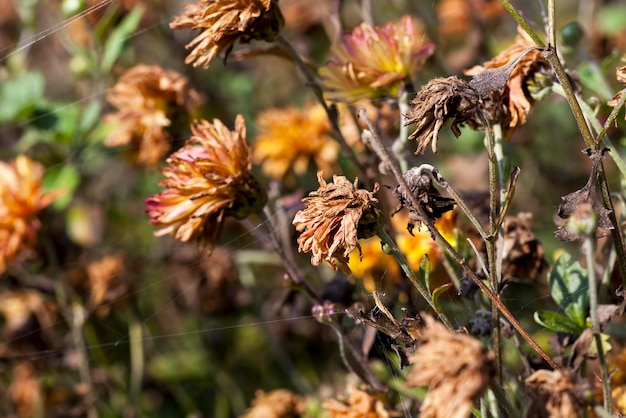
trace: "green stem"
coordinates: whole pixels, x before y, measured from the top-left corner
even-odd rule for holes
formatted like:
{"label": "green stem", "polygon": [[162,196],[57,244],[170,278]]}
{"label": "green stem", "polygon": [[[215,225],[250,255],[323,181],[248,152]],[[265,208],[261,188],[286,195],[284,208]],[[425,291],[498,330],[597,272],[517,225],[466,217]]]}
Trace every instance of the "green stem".
{"label": "green stem", "polygon": [[537,46],[541,48],[544,47],[545,43],[533,29],[529,25],[525,20],[509,2],[508,0],[500,0],[501,3],[525,32],[531,37]]}
{"label": "green stem", "polygon": [[141,324],[133,315],[129,323],[129,333],[130,355],[131,366],[130,381],[130,396],[131,402],[135,409],[134,412],[137,416],[140,403],[141,390],[145,364],[143,346],[143,332]]}
{"label": "green stem", "polygon": [[610,378],[602,343],[601,334],[601,329],[598,311],[598,304],[597,285],[595,273],[594,246],[594,240],[590,234],[586,234],[583,243],[583,250],[585,253],[587,264],[589,287],[590,313],[594,338],[598,355],[598,359],[600,364],[602,381],[604,407],[610,415],[612,412],[612,404],[610,382]]}

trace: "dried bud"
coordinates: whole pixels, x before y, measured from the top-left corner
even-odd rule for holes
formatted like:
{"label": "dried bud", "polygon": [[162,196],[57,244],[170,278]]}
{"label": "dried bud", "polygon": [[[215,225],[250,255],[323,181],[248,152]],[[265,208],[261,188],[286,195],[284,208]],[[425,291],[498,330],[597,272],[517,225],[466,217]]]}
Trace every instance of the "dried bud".
{"label": "dried bud", "polygon": [[597,217],[593,211],[593,207],[588,203],[583,203],[572,213],[567,223],[567,230],[572,234],[579,236],[589,236],[595,232],[597,225]]}

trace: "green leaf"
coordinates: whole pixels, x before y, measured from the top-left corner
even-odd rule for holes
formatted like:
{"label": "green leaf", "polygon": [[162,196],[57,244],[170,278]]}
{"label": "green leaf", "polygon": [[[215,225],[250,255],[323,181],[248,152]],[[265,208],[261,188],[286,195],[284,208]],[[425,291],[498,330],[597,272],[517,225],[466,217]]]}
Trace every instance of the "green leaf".
{"label": "green leaf", "polygon": [[440,286],[435,289],[432,293],[432,300],[434,308],[437,312],[441,312],[441,308],[438,302],[439,298],[449,289],[454,286],[453,283],[447,283],[445,284]]}
{"label": "green leaf", "polygon": [[568,253],[564,252],[556,261],[548,277],[549,285],[552,298],[555,300],[564,311],[568,318],[572,320],[579,328],[586,328],[586,318],[589,305],[588,284],[588,279],[587,272],[578,261],[571,257]]}
{"label": "green leaf", "polygon": [[[610,341],[611,338],[610,335],[601,332],[600,336],[602,347],[605,354],[609,352],[612,348]],[[591,343],[589,349],[588,353],[597,355],[598,353],[597,346],[594,338]]]}
{"label": "green leaf", "polygon": [[534,319],[536,323],[554,332],[561,332],[575,335],[579,335],[583,330],[583,328],[574,323],[572,320],[565,316],[552,311],[541,310],[534,313]]}
{"label": "green leaf", "polygon": [[432,295],[430,288],[430,261],[428,255],[424,255],[420,261],[419,278],[422,283],[428,292],[428,293]]}
{"label": "green leaf", "polygon": [[144,11],[144,6],[137,6],[124,19],[111,34],[108,38],[105,45],[101,65],[101,71],[104,73],[108,73],[116,62],[123,51],[127,41],[137,28],[139,24]]}
{"label": "green leaf", "polygon": [[80,174],[76,168],[69,164],[64,164],[48,169],[45,174],[43,180],[43,186],[45,190],[62,190],[65,192],[53,203],[52,207],[57,210],[65,209],[69,204],[72,199],[73,194],[80,182]]}
{"label": "green leaf", "polygon": [[615,3],[615,4],[602,7],[599,11],[597,17],[598,28],[599,26],[605,34],[615,35],[622,31],[626,26],[626,4],[621,4]]}
{"label": "green leaf", "polygon": [[38,72],[25,73],[17,74],[15,78],[11,79],[0,84],[0,114],[0,122],[25,120],[29,119],[34,112],[38,104],[43,98],[45,82],[44,77]]}

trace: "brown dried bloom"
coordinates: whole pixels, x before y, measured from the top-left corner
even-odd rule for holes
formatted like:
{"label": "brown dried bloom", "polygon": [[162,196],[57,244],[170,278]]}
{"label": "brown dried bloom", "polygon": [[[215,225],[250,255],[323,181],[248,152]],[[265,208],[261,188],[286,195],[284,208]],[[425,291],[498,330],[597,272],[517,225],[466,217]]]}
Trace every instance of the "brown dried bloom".
{"label": "brown dried bloom", "polygon": [[531,400],[524,416],[526,418],[564,418],[583,417],[584,392],[588,390],[585,385],[577,381],[577,377],[573,373],[563,370],[538,370],[526,379],[526,384],[532,395]]}
{"label": "brown dried bloom", "polygon": [[16,159],[8,163],[0,161],[0,275],[6,270],[7,264],[16,260],[18,256],[28,250],[35,244],[37,232],[41,225],[38,216],[39,212],[51,203],[58,197],[59,193],[46,193],[42,187],[42,179],[44,172],[44,167],[38,163],[23,155],[19,155]]}
{"label": "brown dried bloom", "polygon": [[306,408],[306,400],[303,398],[285,389],[280,389],[267,393],[258,389],[255,394],[255,398],[252,402],[252,405],[241,418],[299,418]]}
{"label": "brown dried bloom", "polygon": [[422,337],[418,342],[415,354],[411,358],[412,368],[407,376],[407,385],[412,386],[429,386],[429,391],[420,409],[420,417],[427,418],[466,418],[470,416],[472,404],[476,399],[480,397],[491,379],[494,370],[493,363],[493,355],[478,341],[468,335],[452,333],[441,324],[428,315],[422,315],[427,327],[422,331]]}
{"label": "brown dried bloom", "polygon": [[282,109],[271,109],[260,114],[257,120],[259,134],[253,145],[253,158],[255,162],[262,163],[263,172],[270,177],[277,179],[283,179],[290,169],[297,174],[305,173],[311,160],[315,161],[318,169],[324,172],[328,172],[336,161],[339,150],[339,144],[331,138],[331,127],[324,109],[320,104],[303,109],[292,108]]}
{"label": "brown dried bloom", "polygon": [[224,217],[229,216],[242,219],[261,210],[266,201],[266,193],[251,173],[251,162],[250,151],[246,141],[246,130],[243,116],[237,115],[235,122],[235,128],[232,132],[220,121],[216,119],[212,124],[204,120],[198,121],[191,127],[193,135],[185,146],[170,156],[167,161],[169,166],[163,169],[166,179],[159,184],[167,189],[147,200],[147,212],[150,216],[152,224],[163,227],[155,235],[173,234],[177,240],[183,241],[196,240],[202,243],[211,244],[217,240]]}
{"label": "brown dried bloom", "polygon": [[202,32],[186,45],[186,49],[193,49],[186,59],[185,64],[193,63],[194,67],[202,65],[207,69],[210,63],[221,51],[226,50],[226,56],[238,40],[242,43],[247,43],[254,39],[258,40],[273,41],[276,37],[283,25],[283,18],[279,9],[277,0],[199,0],[196,5],[186,4],[182,15],[175,17],[174,21],[169,24],[171,29],[194,29]]}
{"label": "brown dried bloom", "polygon": [[379,399],[363,391],[356,388],[351,385],[348,389],[348,397],[341,401],[334,399],[328,399],[323,402],[322,406],[327,414],[331,418],[387,418],[391,415],[385,408],[383,402]]}
{"label": "brown dried bloom", "polygon": [[[626,66],[621,66],[616,69],[616,79],[620,82],[624,84],[626,84]],[[615,107],[618,103],[624,93],[625,89],[623,89],[616,93],[616,94],[613,99],[608,102],[608,106]]]}
{"label": "brown dried bloom", "polygon": [[[533,100],[528,91],[528,82],[533,79],[534,75],[538,72],[549,66],[548,62],[544,59],[539,49],[527,50],[536,46],[526,33],[518,28],[519,34],[512,45],[489,61],[466,70],[464,74],[475,76],[487,70],[503,67],[519,59],[512,70],[509,77],[504,90],[499,96],[498,101],[505,104],[508,109],[508,127],[512,129],[519,125],[524,125],[532,107]],[[494,119],[504,124],[503,118],[499,115]],[[520,59],[520,54],[525,53]]]}
{"label": "brown dried bloom", "polygon": [[537,279],[545,270],[547,264],[544,257],[544,250],[542,245],[531,230],[532,213],[520,213],[515,217],[510,216],[505,218],[504,225],[503,262],[502,273],[504,278],[527,283],[534,283]]}
{"label": "brown dried bloom", "polygon": [[358,178],[353,184],[343,176],[333,176],[333,183],[327,184],[323,178],[322,173],[318,172],[319,189],[310,193],[309,197],[303,199],[306,208],[296,213],[293,223],[297,230],[302,233],[298,239],[299,252],[312,252],[311,264],[318,266],[325,260],[335,271],[340,267],[344,272],[349,273],[348,261],[350,253],[355,249],[361,249],[358,240],[368,238],[376,234],[382,225],[382,214],[374,205],[378,200],[373,196],[377,191],[379,187],[376,183],[372,192],[358,188]]}
{"label": "brown dried bloom", "polygon": [[19,418],[24,418],[38,416],[43,416],[43,405],[41,393],[41,385],[36,372],[34,364],[29,361],[21,361],[16,364],[13,370],[12,382],[8,390],[8,397]]}
{"label": "brown dried bloom", "polygon": [[86,269],[89,283],[89,299],[88,306],[92,309],[96,309],[98,315],[102,317],[108,315],[111,308],[110,302],[114,301],[127,292],[129,288],[128,284],[124,279],[125,268],[123,259],[121,255],[108,255],[88,264]]}
{"label": "brown dried bloom", "polygon": [[451,128],[456,137],[460,137],[459,125],[467,122],[473,127],[479,126],[480,122],[476,113],[476,109],[479,102],[479,96],[475,90],[470,87],[468,83],[455,76],[445,78],[437,78],[432,80],[422,88],[411,102],[414,106],[407,116],[406,125],[416,123],[416,130],[409,136],[409,140],[417,140],[417,153],[423,153],[430,142],[433,152],[437,153],[437,145],[438,133],[449,119],[454,119]]}
{"label": "brown dried bloom", "polygon": [[189,89],[187,78],[174,71],[168,71],[158,66],[137,65],[127,71],[121,76],[116,85],[107,92],[107,101],[119,111],[106,116],[105,121],[120,124],[105,140],[105,145],[112,147],[117,146],[129,146],[131,154],[136,162],[151,167],[155,166],[170,149],[171,139],[166,129],[171,125],[176,113],[184,108],[191,109],[199,103],[199,95],[194,91]]}

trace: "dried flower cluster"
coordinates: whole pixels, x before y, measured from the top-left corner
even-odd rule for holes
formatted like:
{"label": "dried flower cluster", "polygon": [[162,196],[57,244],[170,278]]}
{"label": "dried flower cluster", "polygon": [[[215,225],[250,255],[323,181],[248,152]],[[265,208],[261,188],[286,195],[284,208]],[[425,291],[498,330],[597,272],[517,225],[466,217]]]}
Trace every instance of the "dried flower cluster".
{"label": "dried flower cluster", "polygon": [[220,121],[216,119],[212,124],[204,120],[196,122],[192,127],[193,135],[185,146],[170,156],[167,167],[162,170],[166,179],[159,184],[167,189],[147,200],[148,213],[154,225],[162,227],[155,235],[173,234],[177,240],[183,241],[196,240],[202,243],[214,244],[219,235],[223,219],[227,216],[242,219],[261,210],[266,201],[265,191],[251,173],[251,160],[250,151],[246,141],[246,132],[244,118],[239,114],[235,121],[235,128],[232,132]]}
{"label": "dried flower cluster", "polygon": [[296,213],[293,224],[301,234],[298,239],[299,252],[312,252],[312,264],[316,266],[325,261],[334,269],[340,268],[347,273],[351,272],[348,266],[349,256],[352,251],[361,248],[357,239],[368,238],[376,234],[382,225],[382,213],[373,205],[378,201],[374,196],[378,189],[376,184],[372,192],[358,188],[358,178],[353,184],[344,176],[333,176],[333,183],[327,183],[318,171],[319,188],[304,199],[306,208]]}
{"label": "dried flower cluster", "polygon": [[425,36],[419,24],[413,22],[409,16],[404,16],[399,23],[390,23],[383,28],[373,28],[365,22],[355,28],[351,34],[345,35],[339,44],[331,47],[331,59],[320,70],[326,97],[329,101],[351,103],[359,99],[376,98],[382,95],[395,95],[403,81],[412,79],[424,62],[434,51],[434,45],[425,42]]}
{"label": "dried flower cluster", "polygon": [[271,178],[283,179],[291,169],[296,174],[304,174],[308,168],[311,160],[315,162],[317,169],[327,173],[335,162],[339,151],[339,144],[330,137],[331,129],[326,113],[321,105],[315,105],[301,110],[296,108],[278,109],[269,110],[260,114],[257,120],[259,133],[253,145],[253,158],[255,162],[261,163],[263,172]]}
{"label": "dried flower cluster", "polygon": [[40,164],[23,155],[19,155],[16,159],[10,162],[0,162],[0,274],[6,270],[7,264],[16,260],[18,256],[28,250],[35,244],[38,231],[41,225],[38,215],[40,211],[50,204],[58,197],[58,193],[47,193],[42,187],[42,179],[44,172],[44,167]]}
{"label": "dried flower cluster", "polygon": [[137,65],[123,73],[116,85],[107,92],[107,101],[116,108],[117,112],[106,116],[105,121],[119,125],[105,140],[105,145],[112,147],[128,146],[132,157],[137,163],[152,167],[158,164],[171,148],[171,137],[167,130],[176,114],[185,109],[190,110],[199,104],[199,95],[193,90],[188,88],[188,80],[178,72],[165,70],[158,66]]}
{"label": "dried flower cluster", "polygon": [[411,359],[412,368],[407,376],[407,385],[420,387],[428,385],[429,391],[420,409],[421,417],[440,418],[466,418],[470,416],[472,403],[480,397],[491,379],[494,371],[493,356],[479,341],[465,334],[456,334],[451,332],[427,314],[422,316],[427,326],[422,332],[422,336],[418,343],[415,354]]}
{"label": "dried flower cluster", "polygon": [[185,48],[193,50],[186,58],[185,63],[208,68],[210,63],[220,52],[225,50],[227,55],[237,41],[247,43],[254,39],[259,40],[271,41],[275,39],[283,24],[283,18],[280,12],[277,0],[198,0],[197,5],[186,4],[183,14],[175,18],[170,24],[171,29],[192,29],[202,31]]}

